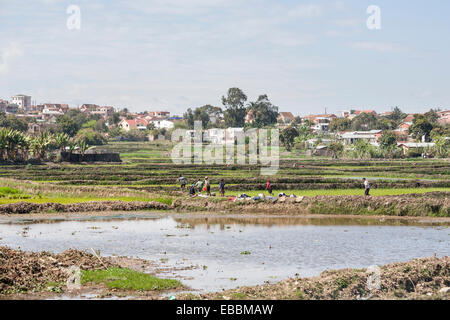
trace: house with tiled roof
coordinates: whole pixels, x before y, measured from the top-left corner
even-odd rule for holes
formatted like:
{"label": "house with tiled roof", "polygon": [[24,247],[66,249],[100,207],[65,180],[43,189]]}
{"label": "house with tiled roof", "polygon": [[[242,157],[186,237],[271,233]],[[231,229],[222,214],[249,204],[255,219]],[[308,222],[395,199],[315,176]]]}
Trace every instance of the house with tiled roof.
{"label": "house with tiled roof", "polygon": [[320,114],[316,115],[311,115],[304,117],[304,120],[308,120],[314,124],[311,128],[311,129],[317,132],[320,131],[328,131],[329,129],[329,125],[332,120],[337,118],[338,117],[334,114]]}
{"label": "house with tiled roof", "polygon": [[277,120],[278,122],[282,122],[284,124],[288,124],[293,123],[295,119],[294,115],[290,112],[280,112]]}
{"label": "house with tiled roof", "polygon": [[405,123],[412,123],[414,118],[414,114],[408,114],[407,117],[402,121]]}
{"label": "house with tiled roof", "polygon": [[144,130],[146,129],[149,122],[145,119],[140,118],[136,118],[134,119],[123,119],[119,124],[119,128],[127,132],[131,130]]}
{"label": "house with tiled roof", "polygon": [[437,113],[439,117],[437,121],[440,125],[443,125],[450,124],[450,110],[445,110],[447,111],[441,111],[437,112]]}
{"label": "house with tiled roof", "polygon": [[374,110],[357,110],[353,113],[356,115],[365,114],[370,114],[377,115],[377,112]]}
{"label": "house with tiled roof", "polygon": [[341,111],[342,117],[347,118],[351,120],[356,117],[362,114],[372,114],[376,116],[377,114],[375,110],[350,110],[346,111]]}

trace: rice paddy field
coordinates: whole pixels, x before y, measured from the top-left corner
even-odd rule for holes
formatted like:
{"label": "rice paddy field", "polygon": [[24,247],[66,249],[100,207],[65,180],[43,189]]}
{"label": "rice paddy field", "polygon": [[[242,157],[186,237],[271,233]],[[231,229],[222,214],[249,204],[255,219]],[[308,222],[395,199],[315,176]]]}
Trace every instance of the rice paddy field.
{"label": "rice paddy field", "polygon": [[[251,196],[264,193],[267,177],[260,174],[260,167],[252,165],[178,165],[171,162],[172,143],[164,142],[115,142],[99,148],[120,153],[122,163],[50,163],[38,165],[0,165],[0,204],[20,202],[35,202],[76,203],[80,202],[116,200],[121,201],[157,201],[170,204],[174,198],[188,196],[179,192],[178,177],[182,175],[187,178],[189,184],[208,176],[211,182],[213,192],[217,192],[220,179],[224,179],[227,186],[226,196],[230,196],[245,193]],[[364,177],[370,180],[372,196],[396,195],[445,191],[450,192],[450,160],[418,159],[390,160],[356,160],[317,158],[307,158],[294,152],[290,153],[280,149],[280,166],[276,175],[270,177],[275,194],[282,192],[302,196],[331,195],[360,195],[362,191],[361,179]]]}

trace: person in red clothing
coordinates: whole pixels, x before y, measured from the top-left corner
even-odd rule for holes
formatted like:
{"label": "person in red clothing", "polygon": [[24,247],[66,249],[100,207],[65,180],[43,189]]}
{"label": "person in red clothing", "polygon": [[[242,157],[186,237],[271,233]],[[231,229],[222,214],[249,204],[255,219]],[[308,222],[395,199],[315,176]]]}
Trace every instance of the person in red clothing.
{"label": "person in red clothing", "polygon": [[269,194],[273,195],[272,194],[272,187],[270,179],[268,179],[266,187],[267,191],[268,189]]}

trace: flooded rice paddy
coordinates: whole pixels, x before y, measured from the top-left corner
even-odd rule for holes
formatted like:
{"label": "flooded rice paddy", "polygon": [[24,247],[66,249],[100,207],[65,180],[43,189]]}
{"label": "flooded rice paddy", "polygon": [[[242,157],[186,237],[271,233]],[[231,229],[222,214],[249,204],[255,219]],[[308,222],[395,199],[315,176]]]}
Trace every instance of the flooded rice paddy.
{"label": "flooded rice paddy", "polygon": [[341,218],[296,218],[199,216],[144,214],[140,213],[135,215],[120,215],[113,217],[84,217],[72,219],[56,219],[36,220],[28,219],[12,220],[0,219],[0,245],[30,251],[49,251],[57,253],[73,248],[84,250],[98,249],[103,256],[126,256],[152,260],[160,265],[155,272],[160,277],[177,278],[195,291],[206,292],[217,291],[243,286],[277,282],[296,275],[307,277],[317,275],[327,269],[358,268],[404,261],[415,258],[450,255],[450,230],[447,223],[437,224],[430,222],[419,223],[406,220],[392,220]]}

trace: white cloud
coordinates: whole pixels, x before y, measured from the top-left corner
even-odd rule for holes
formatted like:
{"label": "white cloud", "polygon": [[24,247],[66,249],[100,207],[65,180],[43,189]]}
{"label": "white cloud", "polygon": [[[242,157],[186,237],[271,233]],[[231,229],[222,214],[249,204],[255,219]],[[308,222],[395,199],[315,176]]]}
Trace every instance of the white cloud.
{"label": "white cloud", "polygon": [[428,98],[432,96],[433,95],[432,91],[431,91],[427,89],[425,90],[424,90],[415,94],[416,97],[421,98]]}
{"label": "white cloud", "polygon": [[358,42],[353,44],[353,47],[360,49],[369,50],[386,53],[389,52],[398,52],[403,51],[406,49],[404,47],[398,44],[394,43],[372,42]]}
{"label": "white cloud", "polygon": [[319,16],[322,14],[322,7],[317,5],[313,5],[312,4],[308,5],[299,5],[294,8],[288,12],[289,17],[300,18],[307,18]]}
{"label": "white cloud", "polygon": [[335,20],[334,19],[333,24],[339,27],[352,27],[365,26],[365,20],[356,18],[354,19],[348,18],[350,19],[343,19]]}
{"label": "white cloud", "polygon": [[5,75],[7,74],[10,68],[10,65],[13,60],[17,57],[22,55],[22,52],[18,45],[19,44],[13,43],[1,53],[0,66],[0,74]]}

